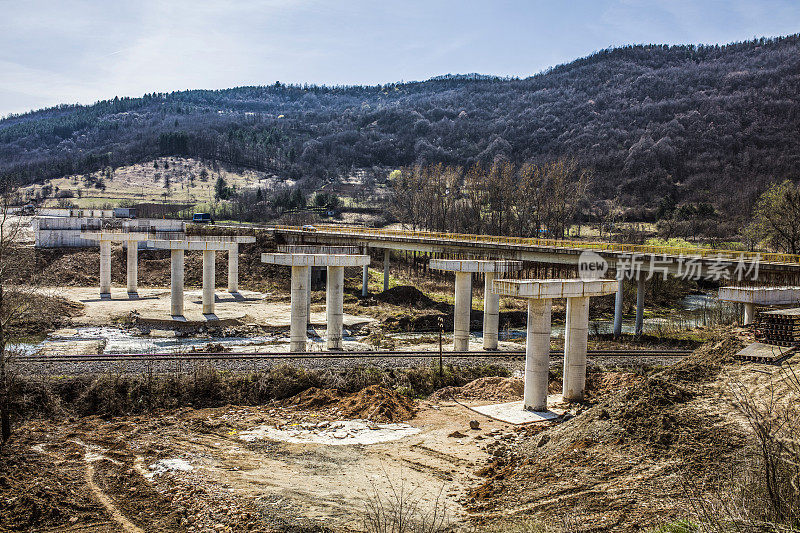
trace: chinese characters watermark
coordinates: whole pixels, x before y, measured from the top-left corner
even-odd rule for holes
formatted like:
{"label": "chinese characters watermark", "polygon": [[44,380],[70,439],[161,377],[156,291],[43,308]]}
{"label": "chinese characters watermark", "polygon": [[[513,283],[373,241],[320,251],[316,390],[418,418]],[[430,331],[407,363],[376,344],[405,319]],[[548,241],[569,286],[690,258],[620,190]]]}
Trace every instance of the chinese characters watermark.
{"label": "chinese characters watermark", "polygon": [[[617,256],[614,268],[617,279],[639,279],[642,275],[646,281],[661,275],[664,280],[669,273],[680,279],[696,281],[702,279],[717,281],[735,281],[758,280],[761,257],[759,253],[754,256],[739,255],[737,259],[729,256],[704,257],[677,255],[634,253],[628,253]],[[599,279],[604,276],[610,267],[606,259],[592,251],[586,251],[580,254],[578,265],[579,277],[585,280]]]}

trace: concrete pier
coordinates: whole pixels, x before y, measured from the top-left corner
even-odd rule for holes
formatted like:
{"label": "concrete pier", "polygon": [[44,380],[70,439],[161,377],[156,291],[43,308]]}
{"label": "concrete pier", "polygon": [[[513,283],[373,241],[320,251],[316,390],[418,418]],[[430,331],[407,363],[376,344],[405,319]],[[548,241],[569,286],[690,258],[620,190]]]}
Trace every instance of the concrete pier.
{"label": "concrete pier", "polygon": [[432,259],[428,265],[432,269],[455,272],[454,338],[453,349],[457,351],[468,351],[472,293],[472,273],[484,273],[486,277],[484,292],[484,314],[483,345],[484,349],[491,350],[497,349],[498,341],[499,309],[499,296],[491,292],[491,284],[497,273],[508,273],[520,270],[522,266],[519,261],[467,260]]}
{"label": "concrete pier", "polygon": [[468,272],[464,272],[456,271],[455,276],[454,320],[454,334],[453,351],[467,351],[469,342],[470,320],[471,311],[470,307],[472,287],[471,281],[472,275]]}
{"label": "concrete pier", "polygon": [[623,299],[623,290],[624,286],[623,279],[619,279],[615,298],[614,315],[613,333],[615,337],[621,336],[622,330]]}
{"label": "concrete pier", "polygon": [[588,336],[588,306],[590,297],[614,293],[617,288],[617,280],[579,280],[575,279],[555,280],[496,280],[492,284],[492,292],[500,295],[528,299],[528,336],[526,342],[526,367],[523,399],[523,406],[525,410],[542,411],[547,409],[546,402],[549,370],[550,312],[552,298],[567,298],[567,323],[565,335],[564,377],[563,396],[566,401],[581,401],[584,396],[586,373],[586,355]]}
{"label": "concrete pier", "polygon": [[290,337],[290,351],[297,352],[302,352],[306,351],[307,336],[308,313],[307,301],[310,290],[310,279],[309,272],[311,267],[307,266],[292,266],[291,271],[291,314]]}
{"label": "concrete pier", "polygon": [[326,296],[327,332],[326,347],[330,350],[340,350],[342,346],[343,300],[344,268],[368,265],[370,258],[366,255],[297,253],[265,253],[260,256],[262,262],[292,267],[290,351],[306,351],[308,318],[307,311],[308,295],[310,291],[310,279],[309,272],[312,267],[327,267],[328,278]]}
{"label": "concrete pier", "polygon": [[728,286],[719,288],[718,299],[722,301],[736,302],[744,304],[744,324],[749,325],[755,321],[755,305],[765,306],[794,305],[800,303],[800,287],[787,286],[785,287],[736,287]]}
{"label": "concrete pier", "polygon": [[307,273],[307,280],[306,303],[306,312],[307,326],[311,326],[311,322],[310,318],[311,314],[310,309],[312,293],[312,285],[313,281],[312,277],[313,271],[313,267],[309,267]]}
{"label": "concrete pier", "polygon": [[171,252],[171,315],[175,318],[184,316],[184,249],[173,249]]}
{"label": "concrete pier", "polygon": [[343,318],[343,296],[344,274],[344,267],[338,266],[327,266],[327,273],[326,301],[327,329],[326,348],[329,350],[342,350]]}
{"label": "concrete pier", "polygon": [[527,331],[523,405],[524,409],[535,411],[546,411],[549,382],[549,362],[551,327],[551,315],[552,299],[528,299]]}
{"label": "concrete pier", "polygon": [[100,298],[111,298],[111,246],[114,242],[127,244],[127,290],[129,297],[133,298],[137,297],[138,289],[138,243],[148,239],[148,234],[140,232],[80,232],[81,240],[98,242],[100,250]]}
{"label": "concrete pier", "polygon": [[129,241],[127,244],[127,290],[129,297],[134,297],[138,296],[138,241]]}
{"label": "concrete pier", "polygon": [[484,295],[483,339],[483,348],[486,350],[493,350],[497,349],[499,332],[499,295],[495,294],[491,291],[492,283],[496,276],[494,272],[485,272]]}
{"label": "concrete pier", "polygon": [[384,250],[384,256],[383,267],[384,271],[383,278],[383,290],[385,291],[389,289],[389,283],[390,261],[390,256],[391,252],[388,248]]}
{"label": "concrete pier", "polygon": [[[171,254],[171,315],[175,317],[183,317],[184,311],[184,260],[186,251],[203,251],[202,315],[207,315],[206,320],[215,319],[215,266],[216,252],[230,251],[232,247],[242,243],[250,243],[255,242],[255,237],[247,236],[217,236],[204,238],[171,240],[163,239],[146,239],[148,248],[170,250]],[[238,274],[235,283],[238,290]]]}
{"label": "concrete pier", "polygon": [[584,397],[586,374],[586,357],[588,336],[589,297],[567,297],[565,340],[562,395],[565,401],[582,401]]}
{"label": "concrete pier", "polygon": [[215,308],[215,250],[203,250],[203,274],[202,297],[202,313],[205,315],[213,315]]}
{"label": "concrete pier", "polygon": [[636,336],[642,335],[643,330],[643,315],[644,309],[645,287],[645,276],[640,272],[637,282],[637,301],[636,310],[635,333]]}
{"label": "concrete pier", "polygon": [[362,268],[362,297],[368,296],[368,266],[364,265]]}
{"label": "concrete pier", "polygon": [[111,298],[111,242],[107,240],[101,240],[99,245],[100,249],[100,294],[101,298]]}
{"label": "concrete pier", "polygon": [[228,251],[228,292],[233,293],[238,293],[238,269],[239,263],[238,259],[239,255],[238,244],[232,244]]}

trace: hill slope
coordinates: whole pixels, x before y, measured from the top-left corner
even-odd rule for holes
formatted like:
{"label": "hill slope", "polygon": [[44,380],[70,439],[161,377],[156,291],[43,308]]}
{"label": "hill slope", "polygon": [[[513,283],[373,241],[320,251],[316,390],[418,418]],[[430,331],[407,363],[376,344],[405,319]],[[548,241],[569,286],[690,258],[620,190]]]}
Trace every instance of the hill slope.
{"label": "hill slope", "polygon": [[481,76],[443,76],[422,82],[366,87],[269,86],[210,91],[187,91],[105,101],[89,106],[62,106],[0,120],[0,177],[28,182],[142,161],[166,155],[215,159],[316,182],[352,167],[397,166],[423,161],[457,164],[488,163],[498,157],[538,161],[566,154],[595,169],[594,194],[604,198],[619,197],[623,205],[656,205],[666,197],[681,201],[712,201],[718,209],[731,215],[746,211],[755,195],[771,180],[800,177],[800,35],[721,46],[634,46],[603,51],[526,79],[504,79]]}

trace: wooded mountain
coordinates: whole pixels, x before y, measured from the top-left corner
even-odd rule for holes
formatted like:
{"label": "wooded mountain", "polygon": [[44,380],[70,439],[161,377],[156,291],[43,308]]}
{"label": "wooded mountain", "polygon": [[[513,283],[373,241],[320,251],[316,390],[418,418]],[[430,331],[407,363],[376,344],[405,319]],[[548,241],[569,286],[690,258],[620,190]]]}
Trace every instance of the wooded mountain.
{"label": "wooded mountain", "polygon": [[719,46],[631,46],[605,50],[522,80],[475,75],[446,75],[422,82],[342,87],[276,85],[148,94],[141,98],[117,98],[86,106],[66,105],[8,117],[0,121],[0,177],[28,183],[53,177],[144,161],[162,155],[178,155],[214,159],[303,179],[310,187],[353,167],[395,167],[419,163],[488,164],[497,159],[540,162],[571,155],[594,173],[591,191],[596,198],[617,198],[622,206],[650,206],[710,201],[717,210],[733,216],[748,211],[758,193],[773,181],[800,177],[800,34]]}

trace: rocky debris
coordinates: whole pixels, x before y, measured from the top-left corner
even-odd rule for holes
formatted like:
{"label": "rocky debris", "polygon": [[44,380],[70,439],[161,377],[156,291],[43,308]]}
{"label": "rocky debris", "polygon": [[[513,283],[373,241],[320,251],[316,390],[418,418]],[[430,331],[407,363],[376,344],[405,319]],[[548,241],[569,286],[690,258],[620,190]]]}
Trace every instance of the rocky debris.
{"label": "rocky debris", "polygon": [[477,420],[470,420],[469,424],[471,430],[479,430],[480,428],[480,422]]}

